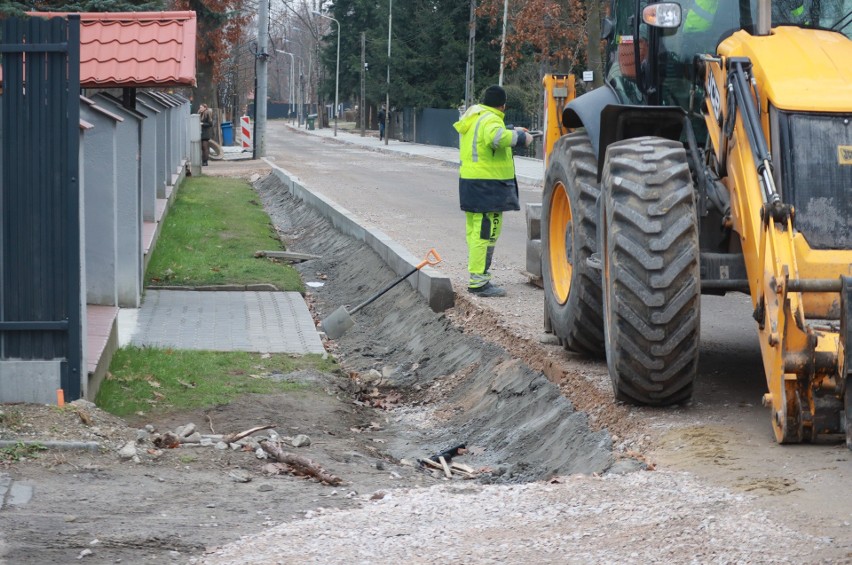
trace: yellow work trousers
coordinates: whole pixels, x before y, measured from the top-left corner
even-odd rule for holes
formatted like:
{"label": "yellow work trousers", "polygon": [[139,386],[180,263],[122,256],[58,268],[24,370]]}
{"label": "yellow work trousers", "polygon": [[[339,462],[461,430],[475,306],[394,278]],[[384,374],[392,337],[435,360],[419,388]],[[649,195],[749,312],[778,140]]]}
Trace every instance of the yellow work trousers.
{"label": "yellow work trousers", "polygon": [[494,212],[482,213],[466,212],[466,237],[469,255],[468,261],[469,279],[469,288],[480,288],[489,282],[491,276],[488,272],[491,264],[495,246],[502,229],[502,212]]}

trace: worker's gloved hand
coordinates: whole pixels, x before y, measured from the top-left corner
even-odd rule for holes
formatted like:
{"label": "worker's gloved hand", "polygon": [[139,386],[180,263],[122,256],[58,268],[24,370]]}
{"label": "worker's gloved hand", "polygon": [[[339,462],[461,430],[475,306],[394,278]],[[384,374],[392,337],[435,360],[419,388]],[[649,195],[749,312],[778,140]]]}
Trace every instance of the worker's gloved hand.
{"label": "worker's gloved hand", "polygon": [[523,144],[526,148],[532,143],[533,137],[529,134],[527,129],[522,127],[515,127],[514,129],[517,134],[517,141],[516,145],[520,145]]}

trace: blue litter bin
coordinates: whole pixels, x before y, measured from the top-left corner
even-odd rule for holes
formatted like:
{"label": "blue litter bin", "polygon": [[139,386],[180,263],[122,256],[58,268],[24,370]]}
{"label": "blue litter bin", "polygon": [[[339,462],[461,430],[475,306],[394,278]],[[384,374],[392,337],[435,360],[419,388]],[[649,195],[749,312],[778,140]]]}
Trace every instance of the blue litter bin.
{"label": "blue litter bin", "polygon": [[233,145],[233,133],[232,124],[229,122],[224,122],[221,124],[223,144],[225,146],[229,146]]}

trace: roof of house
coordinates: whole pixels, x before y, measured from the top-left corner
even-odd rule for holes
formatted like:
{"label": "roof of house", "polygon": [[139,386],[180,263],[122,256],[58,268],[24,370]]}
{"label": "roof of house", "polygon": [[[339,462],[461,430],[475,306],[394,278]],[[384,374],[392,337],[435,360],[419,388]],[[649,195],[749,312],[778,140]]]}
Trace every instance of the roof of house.
{"label": "roof of house", "polygon": [[[80,80],[82,88],[126,88],[180,86],[195,86],[196,54],[196,14],[192,11],[171,12],[81,13]],[[68,15],[64,13],[32,12],[28,15],[39,17],[51,17]]]}

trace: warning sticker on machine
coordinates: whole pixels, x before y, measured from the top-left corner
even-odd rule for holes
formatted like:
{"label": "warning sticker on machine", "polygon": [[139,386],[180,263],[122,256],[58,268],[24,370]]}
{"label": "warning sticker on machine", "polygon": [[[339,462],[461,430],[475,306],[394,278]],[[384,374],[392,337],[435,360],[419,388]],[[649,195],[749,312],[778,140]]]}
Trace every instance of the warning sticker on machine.
{"label": "warning sticker on machine", "polygon": [[838,161],[840,165],[852,165],[852,146],[848,145],[842,145],[838,147]]}

